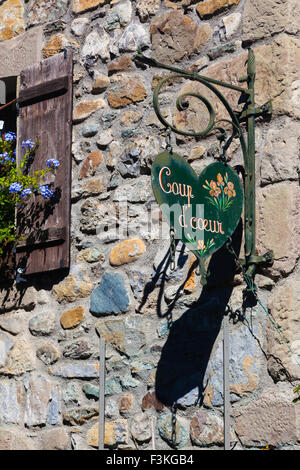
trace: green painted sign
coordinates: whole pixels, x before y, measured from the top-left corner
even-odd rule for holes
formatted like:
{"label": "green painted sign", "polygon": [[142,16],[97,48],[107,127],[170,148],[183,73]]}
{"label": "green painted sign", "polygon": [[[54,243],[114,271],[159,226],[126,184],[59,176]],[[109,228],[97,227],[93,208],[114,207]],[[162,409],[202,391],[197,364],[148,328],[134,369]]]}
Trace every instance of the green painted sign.
{"label": "green painted sign", "polygon": [[175,238],[179,239],[200,259],[210,255],[219,249],[233,233],[237,226],[241,216],[243,205],[243,189],[241,181],[236,172],[227,164],[219,162],[208,165],[199,176],[185,160],[177,154],[164,151],[157,156],[152,166],[152,186],[155,197],[165,218],[174,231]]}

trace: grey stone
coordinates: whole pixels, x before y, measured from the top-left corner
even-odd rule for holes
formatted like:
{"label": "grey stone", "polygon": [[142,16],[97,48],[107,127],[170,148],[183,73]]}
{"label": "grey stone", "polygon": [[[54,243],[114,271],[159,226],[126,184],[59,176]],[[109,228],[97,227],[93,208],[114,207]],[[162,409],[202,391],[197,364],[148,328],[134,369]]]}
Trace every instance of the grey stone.
{"label": "grey stone", "polygon": [[98,139],[97,140],[97,144],[100,148],[105,147],[106,147],[111,143],[113,139],[112,132],[108,129],[109,130],[102,131]]}
{"label": "grey stone", "polygon": [[29,324],[29,329],[32,335],[37,336],[46,336],[52,334],[56,326],[56,317],[54,313],[52,312],[43,312],[36,315],[30,319]]}
{"label": "grey stone", "polygon": [[82,135],[85,137],[91,137],[95,136],[98,132],[100,128],[100,126],[98,122],[90,122],[92,123],[85,124],[82,128]]}
{"label": "grey stone", "polygon": [[40,62],[41,58],[43,31],[42,27],[36,27],[14,38],[1,42],[0,59],[1,67],[0,74],[0,78],[19,75],[21,71],[34,64]]}
{"label": "grey stone", "polygon": [[68,410],[63,414],[63,420],[64,424],[73,425],[81,425],[85,423],[91,419],[92,418],[98,415],[99,413],[98,409],[91,407],[83,407],[81,408],[76,408]]}
{"label": "grey stone", "polygon": [[98,365],[96,364],[60,364],[49,368],[49,373],[55,376],[67,378],[85,378],[83,379],[92,378],[96,378],[99,376]]}
{"label": "grey stone", "polygon": [[187,393],[182,397],[177,400],[177,404],[178,404],[184,407],[192,406],[196,404],[199,400],[200,398],[199,387],[196,387]]}
{"label": "grey stone", "polygon": [[126,375],[121,377],[121,384],[123,389],[126,390],[131,388],[135,388],[141,385],[141,382],[130,375]]}
{"label": "grey stone", "polygon": [[6,334],[2,332],[0,332],[0,367],[1,367],[5,366],[8,356],[8,354],[14,343],[12,339]]}
{"label": "grey stone", "polygon": [[76,36],[82,36],[85,32],[89,23],[89,18],[84,17],[82,18],[78,18],[74,19],[71,25],[71,29],[72,33]]}
{"label": "grey stone", "polygon": [[32,426],[39,426],[47,424],[58,424],[60,417],[60,392],[58,386],[49,381],[47,377],[40,375],[32,375],[24,380],[24,385],[27,393],[26,396],[26,402],[24,418],[25,425],[29,427]]}
{"label": "grey stone", "polygon": [[92,351],[88,341],[84,340],[77,340],[77,341],[70,344],[64,347],[63,354],[65,357],[69,357],[73,359],[85,359],[89,358],[92,354],[93,351]]}
{"label": "grey stone", "polygon": [[133,418],[131,422],[130,429],[131,434],[136,441],[140,442],[150,441],[152,435],[150,419],[149,418],[146,414],[142,413],[137,413]]}
{"label": "grey stone", "polygon": [[109,48],[110,39],[106,31],[101,26],[97,26],[86,38],[85,42],[82,48],[81,53],[82,58],[86,60],[90,58],[96,60],[99,56],[104,62],[110,59]]}
{"label": "grey stone", "polygon": [[186,423],[181,419],[175,417],[175,421],[170,413],[159,417],[157,423],[159,435],[168,443],[173,447],[179,448],[183,448],[187,443],[189,437]]}
{"label": "grey stone", "polygon": [[120,379],[119,377],[111,377],[107,379],[105,383],[105,395],[112,395],[117,394],[122,392],[122,388],[121,384]]}
{"label": "grey stone", "polygon": [[14,335],[16,335],[20,333],[20,332],[24,330],[24,325],[25,321],[23,317],[19,313],[15,312],[17,313],[8,314],[4,316],[0,320],[0,328]]}
{"label": "grey stone", "polygon": [[60,353],[58,349],[51,343],[44,343],[44,344],[40,346],[37,350],[36,354],[37,356],[44,364],[49,365],[54,363],[59,359],[60,355]]}
{"label": "grey stone", "polygon": [[7,424],[18,424],[20,419],[21,413],[21,405],[22,403],[21,398],[23,394],[21,384],[16,382],[10,381],[12,382],[0,382],[0,422]]}
{"label": "grey stone", "polygon": [[93,315],[99,315],[116,314],[127,311],[129,304],[129,297],[125,286],[124,279],[119,273],[105,273],[103,276],[97,288],[92,293],[90,300],[90,310]]}
{"label": "grey stone", "polygon": [[131,24],[126,27],[118,43],[119,50],[122,52],[135,52],[140,47],[150,47],[150,36],[148,32],[142,25],[136,24]]}
{"label": "grey stone", "polygon": [[78,383],[76,382],[68,382],[64,388],[63,387],[62,394],[63,400],[66,405],[77,405],[80,403],[81,391]]}
{"label": "grey stone", "polygon": [[133,293],[134,297],[140,300],[143,296],[145,285],[147,281],[147,276],[146,272],[143,272],[137,269],[132,269],[129,273],[129,279],[130,283]]}
{"label": "grey stone", "polygon": [[82,387],[82,389],[86,396],[89,398],[99,399],[99,386],[96,386],[92,384],[84,384]]}
{"label": "grey stone", "polygon": [[55,22],[65,14],[67,10],[69,4],[69,0],[35,0],[30,2],[29,7],[26,13],[25,18],[27,21],[27,28],[34,25],[39,24]]}
{"label": "grey stone", "polygon": [[152,198],[151,182],[149,177],[143,175],[138,178],[132,182],[126,182],[117,188],[114,194],[113,199],[115,201],[126,201],[136,203],[146,202]]}
{"label": "grey stone", "polygon": [[117,28],[126,26],[130,22],[132,13],[132,2],[128,0],[119,2],[116,6],[112,8],[106,18],[105,23],[105,28],[107,31],[111,31]]}

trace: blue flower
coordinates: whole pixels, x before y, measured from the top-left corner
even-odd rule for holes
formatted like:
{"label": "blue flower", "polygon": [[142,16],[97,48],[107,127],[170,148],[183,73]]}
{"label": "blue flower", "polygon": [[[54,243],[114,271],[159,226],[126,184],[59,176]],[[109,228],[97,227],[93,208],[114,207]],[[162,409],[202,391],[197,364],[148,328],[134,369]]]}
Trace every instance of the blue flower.
{"label": "blue flower", "polygon": [[21,197],[24,199],[27,195],[31,195],[32,193],[31,189],[29,188],[24,189],[21,193]]}
{"label": "blue flower", "polygon": [[23,141],[21,146],[22,148],[26,148],[27,147],[31,149],[35,147],[35,143],[30,139],[25,140],[27,141]]}
{"label": "blue flower", "polygon": [[48,159],[46,163],[47,167],[50,168],[54,169],[58,167],[60,164],[60,162],[58,160],[54,159]]}
{"label": "blue flower", "polygon": [[4,140],[8,142],[8,141],[12,141],[16,140],[16,134],[13,132],[7,132],[5,135]]}
{"label": "blue flower", "polygon": [[12,183],[9,188],[9,192],[12,193],[17,193],[21,191],[23,186],[19,183],[15,182],[16,183]]}
{"label": "blue flower", "polygon": [[41,195],[46,199],[52,198],[51,197],[55,194],[49,189],[48,185],[40,185],[40,187],[39,187]]}

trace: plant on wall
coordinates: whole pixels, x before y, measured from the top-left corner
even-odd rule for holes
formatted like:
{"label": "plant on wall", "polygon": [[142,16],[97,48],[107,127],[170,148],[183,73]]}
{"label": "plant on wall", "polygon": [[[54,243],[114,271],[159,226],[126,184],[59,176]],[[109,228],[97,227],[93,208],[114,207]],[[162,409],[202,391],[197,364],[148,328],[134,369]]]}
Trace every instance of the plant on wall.
{"label": "plant on wall", "polygon": [[38,143],[28,139],[22,142],[21,148],[25,153],[17,164],[16,159],[16,134],[12,132],[6,132],[0,139],[0,254],[2,254],[4,246],[10,243],[22,239],[22,235],[17,237],[15,227],[15,213],[16,207],[20,207],[27,200],[36,196],[41,196],[45,199],[51,199],[54,195],[53,185],[47,184],[45,182],[46,177],[49,173],[53,173],[60,164],[58,160],[49,158],[46,162],[46,168],[29,174],[30,166],[33,160]]}

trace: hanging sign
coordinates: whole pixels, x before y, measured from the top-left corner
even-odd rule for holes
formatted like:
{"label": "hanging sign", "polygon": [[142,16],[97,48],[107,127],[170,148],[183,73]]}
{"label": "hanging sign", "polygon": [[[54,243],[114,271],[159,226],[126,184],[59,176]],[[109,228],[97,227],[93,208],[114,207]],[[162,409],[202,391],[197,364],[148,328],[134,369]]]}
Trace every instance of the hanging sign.
{"label": "hanging sign", "polygon": [[185,160],[177,154],[164,151],[157,156],[152,166],[152,187],[156,200],[159,205],[164,217],[174,232],[175,238],[180,240],[200,259],[210,255],[219,249],[233,233],[237,226],[241,216],[243,205],[243,189],[241,181],[236,172],[227,164],[219,162],[208,165],[199,176]]}

